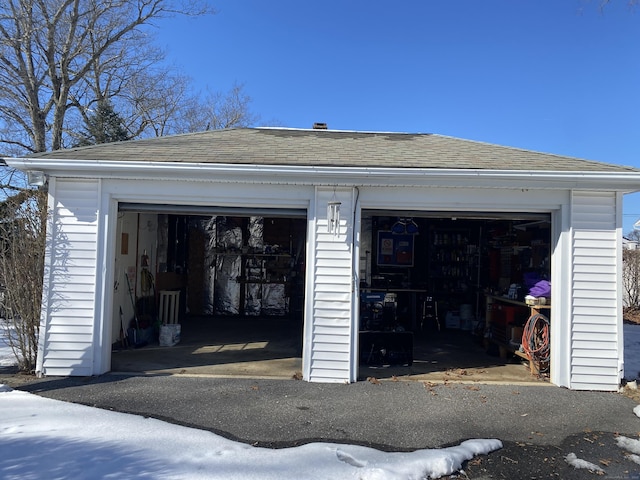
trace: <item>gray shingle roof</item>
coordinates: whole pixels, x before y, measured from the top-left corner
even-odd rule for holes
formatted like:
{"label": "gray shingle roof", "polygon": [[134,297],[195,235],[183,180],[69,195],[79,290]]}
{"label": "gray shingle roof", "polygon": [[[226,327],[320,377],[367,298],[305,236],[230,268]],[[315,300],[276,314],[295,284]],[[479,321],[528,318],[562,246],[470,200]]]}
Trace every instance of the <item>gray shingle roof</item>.
{"label": "gray shingle roof", "polygon": [[106,144],[35,154],[30,157],[71,160],[137,161],[272,165],[419,168],[502,170],[570,171],[613,172],[639,172],[640,169],[543,153],[432,134],[416,134],[319,130],[272,129],[239,128],[204,132]]}

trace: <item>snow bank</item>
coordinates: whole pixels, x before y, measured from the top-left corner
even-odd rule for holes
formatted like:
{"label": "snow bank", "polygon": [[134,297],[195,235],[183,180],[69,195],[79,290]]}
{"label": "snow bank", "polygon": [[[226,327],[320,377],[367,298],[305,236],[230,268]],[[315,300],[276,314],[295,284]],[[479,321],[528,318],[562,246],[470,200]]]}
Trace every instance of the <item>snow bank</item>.
{"label": "snow bank", "polygon": [[604,474],[604,470],[598,466],[592,463],[582,459],[577,458],[576,453],[570,453],[565,457],[565,461],[575,468],[578,469],[586,469],[592,472],[595,472],[600,474]]}
{"label": "snow bank", "polygon": [[636,454],[640,454],[640,441],[638,440],[631,439],[627,437],[623,436],[617,436],[615,439],[618,446],[626,450],[631,453]]}
{"label": "snow bank", "polygon": [[458,471],[464,462],[480,454],[486,454],[503,446],[498,439],[469,440],[448,448],[389,453],[362,446],[322,443],[307,444],[299,447],[276,450],[256,447],[229,440],[209,432],[175,425],[153,419],[103,410],[39,397],[35,395],[0,387],[0,409],[3,413],[0,419],[0,470],[9,479],[71,478],[78,479],[109,478],[201,479],[250,480],[256,479],[265,480],[351,478],[366,480],[405,480],[441,477]]}

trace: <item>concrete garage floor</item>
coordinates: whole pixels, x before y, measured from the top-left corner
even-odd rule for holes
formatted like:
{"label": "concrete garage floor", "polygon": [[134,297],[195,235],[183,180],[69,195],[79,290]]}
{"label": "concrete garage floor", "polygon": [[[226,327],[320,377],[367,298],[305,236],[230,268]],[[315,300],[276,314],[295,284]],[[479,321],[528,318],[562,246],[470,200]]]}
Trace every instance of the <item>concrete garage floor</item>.
{"label": "concrete garage floor", "polygon": [[112,372],[140,372],[156,374],[180,374],[222,376],[242,376],[262,378],[291,378],[302,369],[302,328],[300,322],[276,318],[226,317],[191,317],[182,321],[180,342],[172,347],[160,347],[157,343],[138,348],[112,351]]}
{"label": "concrete garage floor", "polygon": [[[198,375],[221,377],[275,378],[289,379],[300,377],[302,370],[302,323],[286,319],[225,317],[227,318],[193,317],[182,321],[180,343],[172,347],[161,347],[156,343],[139,348],[119,349],[112,352],[112,372],[127,373]],[[385,366],[377,367],[360,364],[358,380],[374,379],[412,380],[439,383],[446,382],[519,384],[528,385],[549,385],[548,381],[531,374],[528,368],[518,358],[501,359],[497,353],[489,354],[481,343],[467,332],[451,330],[414,335],[414,360],[412,366]]]}

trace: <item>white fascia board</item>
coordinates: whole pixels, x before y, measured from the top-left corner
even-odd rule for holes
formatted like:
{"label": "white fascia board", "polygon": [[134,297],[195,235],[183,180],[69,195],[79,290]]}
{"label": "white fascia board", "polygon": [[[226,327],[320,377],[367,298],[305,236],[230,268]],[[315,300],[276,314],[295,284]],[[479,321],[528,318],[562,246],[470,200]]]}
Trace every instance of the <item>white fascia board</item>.
{"label": "white fascia board", "polygon": [[173,162],[157,162],[47,159],[39,158],[5,158],[7,165],[23,170],[40,170],[52,176],[62,177],[181,180],[279,184],[349,186],[439,186],[509,188],[574,189],[604,189],[621,191],[625,193],[640,191],[640,172],[610,172],[460,169],[414,168],[347,167],[280,165],[228,164]]}

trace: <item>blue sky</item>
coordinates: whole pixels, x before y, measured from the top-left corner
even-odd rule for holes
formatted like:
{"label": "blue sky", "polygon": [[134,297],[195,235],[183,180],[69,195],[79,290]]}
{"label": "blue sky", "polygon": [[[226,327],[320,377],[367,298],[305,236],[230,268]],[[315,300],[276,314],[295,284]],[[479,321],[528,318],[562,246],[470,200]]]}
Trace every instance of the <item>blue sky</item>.
{"label": "blue sky", "polygon": [[[294,0],[211,0],[218,14],[198,19],[175,18],[158,23],[158,43],[167,50],[169,61],[176,64],[201,87],[225,92],[237,81],[252,98],[252,110],[268,124],[296,128],[310,128],[314,122],[326,122],[330,129],[433,133],[631,166],[640,167],[640,8],[629,7],[627,0],[614,0],[602,10],[599,0],[420,0],[406,1],[352,0],[313,2]],[[640,193],[625,198],[624,232],[630,231],[634,222],[640,218]]]}

